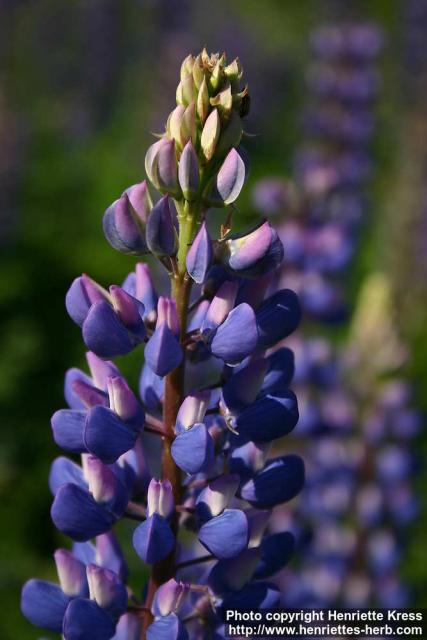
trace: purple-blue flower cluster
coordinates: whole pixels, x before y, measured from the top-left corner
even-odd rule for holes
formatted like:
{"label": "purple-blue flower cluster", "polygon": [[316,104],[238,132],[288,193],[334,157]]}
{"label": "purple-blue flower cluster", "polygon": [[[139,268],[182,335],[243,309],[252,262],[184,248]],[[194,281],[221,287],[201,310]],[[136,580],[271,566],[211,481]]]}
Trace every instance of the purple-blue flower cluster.
{"label": "purple-blue flower cluster", "polygon": [[[276,231],[265,220],[243,232],[232,232],[229,213],[216,239],[210,230],[213,216],[206,215],[211,207],[222,208],[236,201],[247,175],[247,156],[240,146],[242,121],[250,105],[246,87],[240,88],[242,72],[238,59],[227,65],[224,55],[203,52],[183,60],[176,107],[169,116],[164,135],[147,150],[145,166],[148,179],[162,195],[152,202],[147,180],[130,187],[105,211],[103,232],[114,249],[133,255],[151,253],[168,271],[172,288],[160,294],[147,264],[139,262],[121,285],[105,288],[85,274],[75,279],[66,296],[66,308],[73,321],[81,327],[90,374],[73,367],[65,376],[65,398],[68,406],[52,415],[53,439],[65,452],[80,459],[60,456],[53,462],[48,483],[54,497],[50,515],[56,527],[75,542],[71,551],[60,549],[55,554],[59,584],[31,579],[23,588],[21,605],[24,615],[36,626],[61,633],[66,640],[148,640],[199,638],[208,629],[213,638],[222,638],[221,607],[268,607],[277,604],[281,594],[269,578],[287,564],[295,544],[291,532],[268,533],[270,510],[296,496],[304,484],[304,463],[298,455],[269,456],[270,444],[293,430],[299,418],[296,395],[289,389],[295,364],[289,348],[272,349],[294,331],[301,319],[298,298],[289,288],[277,289],[273,274],[283,259],[283,247]],[[112,531],[115,523],[124,516],[139,522],[132,534],[133,549],[150,572],[148,583],[133,593],[126,583],[127,573],[121,549]],[[112,358],[126,354],[141,345],[145,346],[138,399]]]}

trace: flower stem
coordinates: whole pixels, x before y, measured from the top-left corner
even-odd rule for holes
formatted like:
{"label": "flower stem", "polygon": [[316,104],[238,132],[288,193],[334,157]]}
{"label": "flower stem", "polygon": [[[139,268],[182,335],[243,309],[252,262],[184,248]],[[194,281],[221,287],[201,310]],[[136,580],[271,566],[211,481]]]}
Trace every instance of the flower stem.
{"label": "flower stem", "polygon": [[[175,505],[181,504],[183,491],[180,469],[176,465],[171,453],[171,447],[174,436],[174,428],[179,407],[183,400],[185,375],[185,356],[182,363],[174,370],[165,377],[165,390],[163,408],[163,428],[166,435],[162,439],[162,478],[170,480],[173,490]],[[176,303],[180,330],[180,341],[182,345],[185,339],[191,286],[191,280],[186,272],[185,259],[197,225],[196,216],[180,217],[180,240],[178,256],[178,271],[171,276],[171,294]],[[175,547],[170,554],[163,560],[153,565],[149,582],[145,604],[146,609],[150,610],[155,592],[159,586],[174,576],[176,570]],[[170,525],[176,541],[178,530],[180,513],[175,510]],[[152,621],[152,616],[150,611],[143,619],[141,640],[145,640],[147,628]]]}

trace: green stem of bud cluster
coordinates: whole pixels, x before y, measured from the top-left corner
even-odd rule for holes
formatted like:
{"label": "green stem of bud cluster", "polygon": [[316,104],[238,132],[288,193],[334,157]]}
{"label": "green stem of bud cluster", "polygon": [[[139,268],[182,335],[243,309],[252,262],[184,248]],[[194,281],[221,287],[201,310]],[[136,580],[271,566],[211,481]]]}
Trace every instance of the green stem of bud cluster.
{"label": "green stem of bud cluster", "polygon": [[179,204],[177,203],[179,227],[179,244],[177,256],[178,268],[180,274],[184,274],[186,271],[186,257],[197,230],[201,215],[199,202],[194,202],[184,201],[184,203]]}

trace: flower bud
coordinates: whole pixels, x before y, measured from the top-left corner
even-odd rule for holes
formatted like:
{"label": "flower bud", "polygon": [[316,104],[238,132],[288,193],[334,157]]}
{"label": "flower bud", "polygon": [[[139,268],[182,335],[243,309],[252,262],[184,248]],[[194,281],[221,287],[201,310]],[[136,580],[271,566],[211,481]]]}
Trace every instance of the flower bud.
{"label": "flower bud", "polygon": [[276,231],[266,221],[249,233],[244,233],[235,234],[228,238],[225,243],[226,248],[229,253],[228,262],[229,267],[239,274],[245,277],[254,277],[263,275],[268,273],[280,265],[283,259],[283,245]]}
{"label": "flower bud", "polygon": [[67,312],[75,323],[82,327],[92,305],[97,302],[106,301],[110,299],[108,292],[101,286],[84,273],[82,276],[75,279],[71,285],[66,295],[65,301]]}
{"label": "flower bud", "polygon": [[177,88],[176,95],[176,100],[178,105],[188,106],[195,98],[195,90],[192,73],[190,73],[182,78]]}
{"label": "flower bud", "polygon": [[144,328],[142,318],[144,311],[143,305],[120,287],[116,285],[111,285],[109,291],[113,308],[121,322],[131,331],[137,334],[144,333]]}
{"label": "flower bud", "polygon": [[209,390],[205,390],[192,393],[185,398],[180,407],[176,418],[175,433],[178,434],[191,428],[194,424],[203,422],[209,403],[211,394]]}
{"label": "flower bud", "polygon": [[101,608],[106,610],[116,619],[125,612],[128,598],[126,589],[123,583],[117,575],[112,571],[108,569],[102,568],[94,564],[89,564],[86,569],[90,598],[96,602]]}
{"label": "flower bud", "polygon": [[197,135],[196,114],[196,110],[195,103],[196,102],[192,101],[185,110],[183,115],[181,128],[182,130],[181,137],[184,145],[190,139],[194,146],[196,142]]}
{"label": "flower bud", "polygon": [[146,153],[145,160],[145,169],[147,176],[152,183],[155,184],[155,171],[157,160],[158,153],[160,149],[168,143],[168,140],[164,138],[161,138],[151,145],[148,149]]}
{"label": "flower bud", "polygon": [[218,327],[226,318],[232,309],[233,309],[238,289],[238,282],[228,280],[220,286],[215,296],[211,302],[205,319],[202,326],[202,332],[209,331]]}
{"label": "flower bud", "polygon": [[210,203],[215,206],[219,206],[228,205],[232,203],[237,199],[244,184],[246,176],[246,167],[243,159],[237,150],[233,148],[229,153],[223,163],[218,173],[215,184],[208,198]]}
{"label": "flower bud", "polygon": [[159,376],[163,377],[179,365],[182,360],[183,352],[177,338],[179,331],[179,325],[174,301],[168,298],[160,297],[158,303],[158,314],[156,327],[155,331],[147,343],[145,350],[145,359],[150,368]]}
{"label": "flower bud", "polygon": [[230,84],[227,87],[210,99],[210,104],[218,109],[219,114],[222,120],[226,121],[229,117],[232,109],[233,103],[232,93]]}
{"label": "flower bud", "polygon": [[212,159],[220,136],[220,128],[221,130],[219,115],[217,109],[214,109],[207,118],[202,131],[200,145],[205,158],[208,162]]}
{"label": "flower bud", "polygon": [[123,377],[109,377],[107,381],[107,386],[109,397],[110,409],[124,421],[132,423],[138,422],[140,428],[142,427],[144,422],[144,414],[138,401]]}
{"label": "flower bud", "polygon": [[197,114],[202,124],[204,124],[209,113],[210,107],[210,102],[209,93],[205,77],[204,76],[199,88],[197,98]]}
{"label": "flower bud", "polygon": [[204,221],[191,246],[186,258],[186,265],[188,273],[195,282],[199,284],[203,283],[212,265],[213,257],[213,245]]}
{"label": "flower bud", "polygon": [[147,152],[145,163],[147,175],[155,187],[161,192],[176,196],[179,196],[180,190],[179,190],[177,170],[178,170],[175,147],[175,140],[162,139],[152,145]]}
{"label": "flower bud", "polygon": [[152,206],[152,202],[148,187],[146,180],[141,181],[143,182],[130,186],[123,192],[128,196],[131,206],[138,217],[145,225]]}
{"label": "flower bud", "polygon": [[160,586],[157,590],[154,597],[152,607],[152,612],[154,616],[165,616],[177,612],[187,594],[190,592],[190,585],[180,581],[177,582],[173,577],[170,580]]}
{"label": "flower bud", "polygon": [[192,73],[193,68],[195,61],[194,57],[190,54],[183,60],[183,61],[181,65],[180,74],[180,78],[182,79],[186,77],[187,75]]}
{"label": "flower bud", "polygon": [[163,481],[152,478],[148,488],[147,499],[147,512],[150,517],[154,513],[156,513],[167,519],[172,515],[174,508],[174,502],[172,486],[169,480],[163,480]]}
{"label": "flower bud", "polygon": [[221,82],[221,70],[222,72],[220,60],[218,60],[213,70],[209,79],[209,86],[212,92],[215,93],[219,89]]}
{"label": "flower bud", "polygon": [[191,140],[189,140],[185,146],[180,157],[178,173],[180,186],[182,190],[185,199],[189,201],[193,200],[197,193],[199,186],[199,171],[197,155]]}
{"label": "flower bud", "polygon": [[238,86],[243,74],[240,63],[238,58],[237,58],[224,68],[224,73],[228,79],[231,84],[233,91],[237,90]]}
{"label": "flower bud", "polygon": [[106,237],[111,246],[117,250],[127,254],[136,255],[140,255],[147,252],[148,250],[145,240],[145,219],[140,219],[131,205],[128,195],[125,192],[121,197],[112,204],[106,211],[103,218],[103,229]]}
{"label": "flower bud", "polygon": [[195,87],[198,91],[205,77],[204,68],[201,58],[200,54],[194,59],[194,64],[192,70],[193,79]]}
{"label": "flower bud", "polygon": [[175,255],[177,248],[177,236],[173,218],[173,205],[168,195],[164,196],[153,208],[147,222],[146,235],[148,247],[153,254],[157,256],[170,256]]}
{"label": "flower bud", "polygon": [[171,137],[175,140],[176,144],[181,148],[184,146],[184,142],[182,134],[182,127],[183,117],[186,110],[183,105],[177,105],[170,115],[168,120],[167,131]]}
{"label": "flower bud", "polygon": [[85,471],[89,490],[96,502],[101,503],[108,503],[113,501],[116,495],[118,486],[118,479],[110,467],[104,464],[97,458],[94,456],[90,455],[86,456]]}
{"label": "flower bud", "polygon": [[173,299],[162,296],[160,296],[158,301],[157,312],[157,319],[156,328],[160,327],[165,323],[176,337],[179,333],[179,323],[177,314],[176,303]]}
{"label": "flower bud", "polygon": [[55,551],[54,556],[60,585],[63,592],[69,596],[86,596],[88,587],[86,577],[85,565],[77,559],[74,556],[70,551],[63,549],[59,549]]}

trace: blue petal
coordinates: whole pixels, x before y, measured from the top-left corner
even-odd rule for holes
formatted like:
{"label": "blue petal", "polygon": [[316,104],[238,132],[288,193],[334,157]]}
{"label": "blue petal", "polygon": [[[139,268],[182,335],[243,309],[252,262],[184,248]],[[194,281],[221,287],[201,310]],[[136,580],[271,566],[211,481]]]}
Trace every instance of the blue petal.
{"label": "blue petal", "polygon": [[65,614],[63,625],[63,634],[66,640],[109,640],[114,636],[115,630],[115,624],[110,615],[101,608],[92,600],[78,598],[72,601],[69,605]]}
{"label": "blue petal", "polygon": [[268,251],[261,257],[251,265],[245,268],[239,268],[233,264],[231,259],[229,263],[231,268],[240,276],[246,278],[258,278],[269,273],[278,267],[282,263],[284,255],[284,249],[283,244],[275,230],[271,230],[271,242]]}
{"label": "blue petal", "polygon": [[167,324],[163,323],[160,327],[157,328],[149,340],[145,348],[145,360],[155,374],[159,376],[163,377],[169,373],[181,363],[183,356],[182,349],[177,339]]}
{"label": "blue petal", "polygon": [[246,516],[243,511],[236,509],[226,509],[222,514],[208,521],[200,528],[198,536],[200,541],[212,554],[221,559],[235,557],[246,548],[248,543],[248,522]]}
{"label": "blue petal", "polygon": [[244,161],[237,149],[232,148],[223,163],[218,173],[216,181],[216,189],[222,201],[226,204],[231,204],[237,199],[244,184],[246,176],[246,169]]}
{"label": "blue petal", "polygon": [[257,345],[258,338],[258,334],[254,311],[248,304],[242,303],[230,312],[225,320],[218,328],[214,336],[210,346],[212,353],[223,360],[230,365],[237,364],[254,351]]}
{"label": "blue petal", "polygon": [[172,211],[173,204],[168,196],[163,196],[155,205],[151,211],[147,221],[146,232],[146,238],[148,247],[153,254],[161,256],[173,256],[176,252],[176,233]]}
{"label": "blue petal", "polygon": [[74,484],[66,484],[59,488],[54,499],[51,510],[52,519],[56,527],[63,533],[69,536],[74,540],[79,541],[85,541],[109,530],[114,522],[114,518],[102,506],[95,502],[92,496],[89,492]]}
{"label": "blue petal", "polygon": [[172,456],[179,467],[187,473],[191,474],[195,474],[207,468],[213,459],[214,453],[214,444],[207,428],[203,423],[196,423],[192,428],[180,434],[174,439],[171,449]]}
{"label": "blue petal", "polygon": [[282,532],[267,536],[262,541],[260,548],[261,554],[261,558],[254,575],[254,579],[263,579],[271,576],[284,567],[290,559],[293,553],[295,545],[295,540],[293,535],[289,532]]}
{"label": "blue petal", "polygon": [[159,409],[164,393],[164,382],[163,378],[154,373],[154,372],[148,365],[144,364],[141,373],[139,384],[139,391],[141,399],[146,408],[153,411]]}
{"label": "blue petal", "polygon": [[90,542],[74,542],[72,546],[72,552],[75,557],[86,565],[91,563],[95,563],[97,559],[97,550],[94,544]]}
{"label": "blue petal", "polygon": [[251,503],[254,507],[262,509],[274,507],[279,504],[290,500],[296,496],[301,490],[304,484],[305,477],[304,464],[301,458],[295,455],[288,455],[268,461],[262,470],[257,472],[252,479],[247,482],[243,487],[241,491],[241,497]]}
{"label": "blue petal", "polygon": [[248,585],[240,591],[236,593],[231,593],[224,599],[221,607],[223,610],[232,609],[265,609],[277,607],[280,600],[280,592],[276,586],[268,583],[260,582]]}
{"label": "blue petal", "polygon": [[266,300],[259,308],[256,313],[256,319],[259,335],[258,346],[265,348],[270,348],[293,332],[299,324],[301,317],[301,311],[297,296],[294,292],[288,289],[284,289],[275,293]]}
{"label": "blue petal", "polygon": [[188,273],[195,282],[200,284],[203,283],[212,264],[213,256],[213,248],[211,238],[204,222],[192,244],[186,259],[186,265]]}
{"label": "blue petal", "polygon": [[168,556],[174,547],[175,543],[175,539],[168,523],[163,517],[155,513],[136,528],[133,535],[133,545],[139,557],[150,565],[158,562]]}
{"label": "blue petal", "polygon": [[133,211],[128,198],[127,194],[123,194],[120,199],[116,200],[105,212],[103,219],[103,228],[105,237],[113,248],[126,254],[135,255],[140,255],[147,252],[142,222]]}
{"label": "blue petal", "polygon": [[111,410],[105,407],[99,406],[95,406],[88,412],[84,436],[85,445],[88,450],[106,464],[113,464],[120,456],[134,447],[138,433],[132,429]]}
{"label": "blue petal", "polygon": [[229,411],[234,414],[240,412],[246,407],[254,402],[261,388],[267,369],[268,363],[266,358],[260,359],[252,359],[244,366],[233,372],[223,387],[222,391],[223,399]]}
{"label": "blue petal", "polygon": [[295,370],[295,360],[293,352],[288,348],[284,347],[269,355],[267,361],[268,369],[260,392],[270,393],[288,388],[292,380]]}
{"label": "blue petal", "polygon": [[51,419],[51,424],[53,432],[53,437],[56,444],[65,450],[71,453],[81,453],[86,452],[86,447],[84,441],[84,430],[86,418],[86,411],[80,411],[63,409],[56,412]]}
{"label": "blue petal", "polygon": [[49,477],[49,488],[54,496],[61,485],[69,483],[77,484],[83,488],[87,488],[87,484],[84,478],[83,471],[81,467],[66,457],[61,456],[55,459],[51,467]]}
{"label": "blue petal", "polygon": [[83,338],[86,346],[98,356],[102,358],[108,358],[127,354],[137,345],[131,338],[129,332],[119,319],[117,315],[109,303],[105,301],[101,301],[93,304],[83,324]]}
{"label": "blue petal", "polygon": [[72,387],[75,381],[81,381],[89,385],[93,385],[93,380],[78,368],[71,368],[65,373],[64,390],[64,396],[69,408],[77,410],[84,410],[86,407]]}
{"label": "blue petal", "polygon": [[185,627],[176,614],[171,613],[167,616],[161,617],[154,621],[147,629],[147,640],[188,640],[189,637]]}
{"label": "blue petal", "polygon": [[96,561],[95,563],[102,567],[110,570],[117,574],[122,580],[126,580],[128,573],[126,562],[120,545],[112,530],[97,537],[96,544]]}
{"label": "blue petal", "polygon": [[90,309],[91,303],[82,285],[81,277],[77,277],[72,283],[66,295],[65,302],[66,308],[68,313],[75,323],[81,327]]}
{"label": "blue petal", "polygon": [[61,632],[64,614],[71,598],[63,593],[61,589],[58,585],[46,581],[33,579],[25,583],[21,595],[21,610],[23,614],[33,625],[55,632]]}
{"label": "blue petal", "polygon": [[281,437],[289,433],[296,425],[299,417],[297,400],[295,395],[292,391],[288,390],[278,395],[274,396],[269,394],[259,399],[253,404],[243,410],[237,418],[235,423],[236,429],[242,438],[259,442],[268,442]]}

